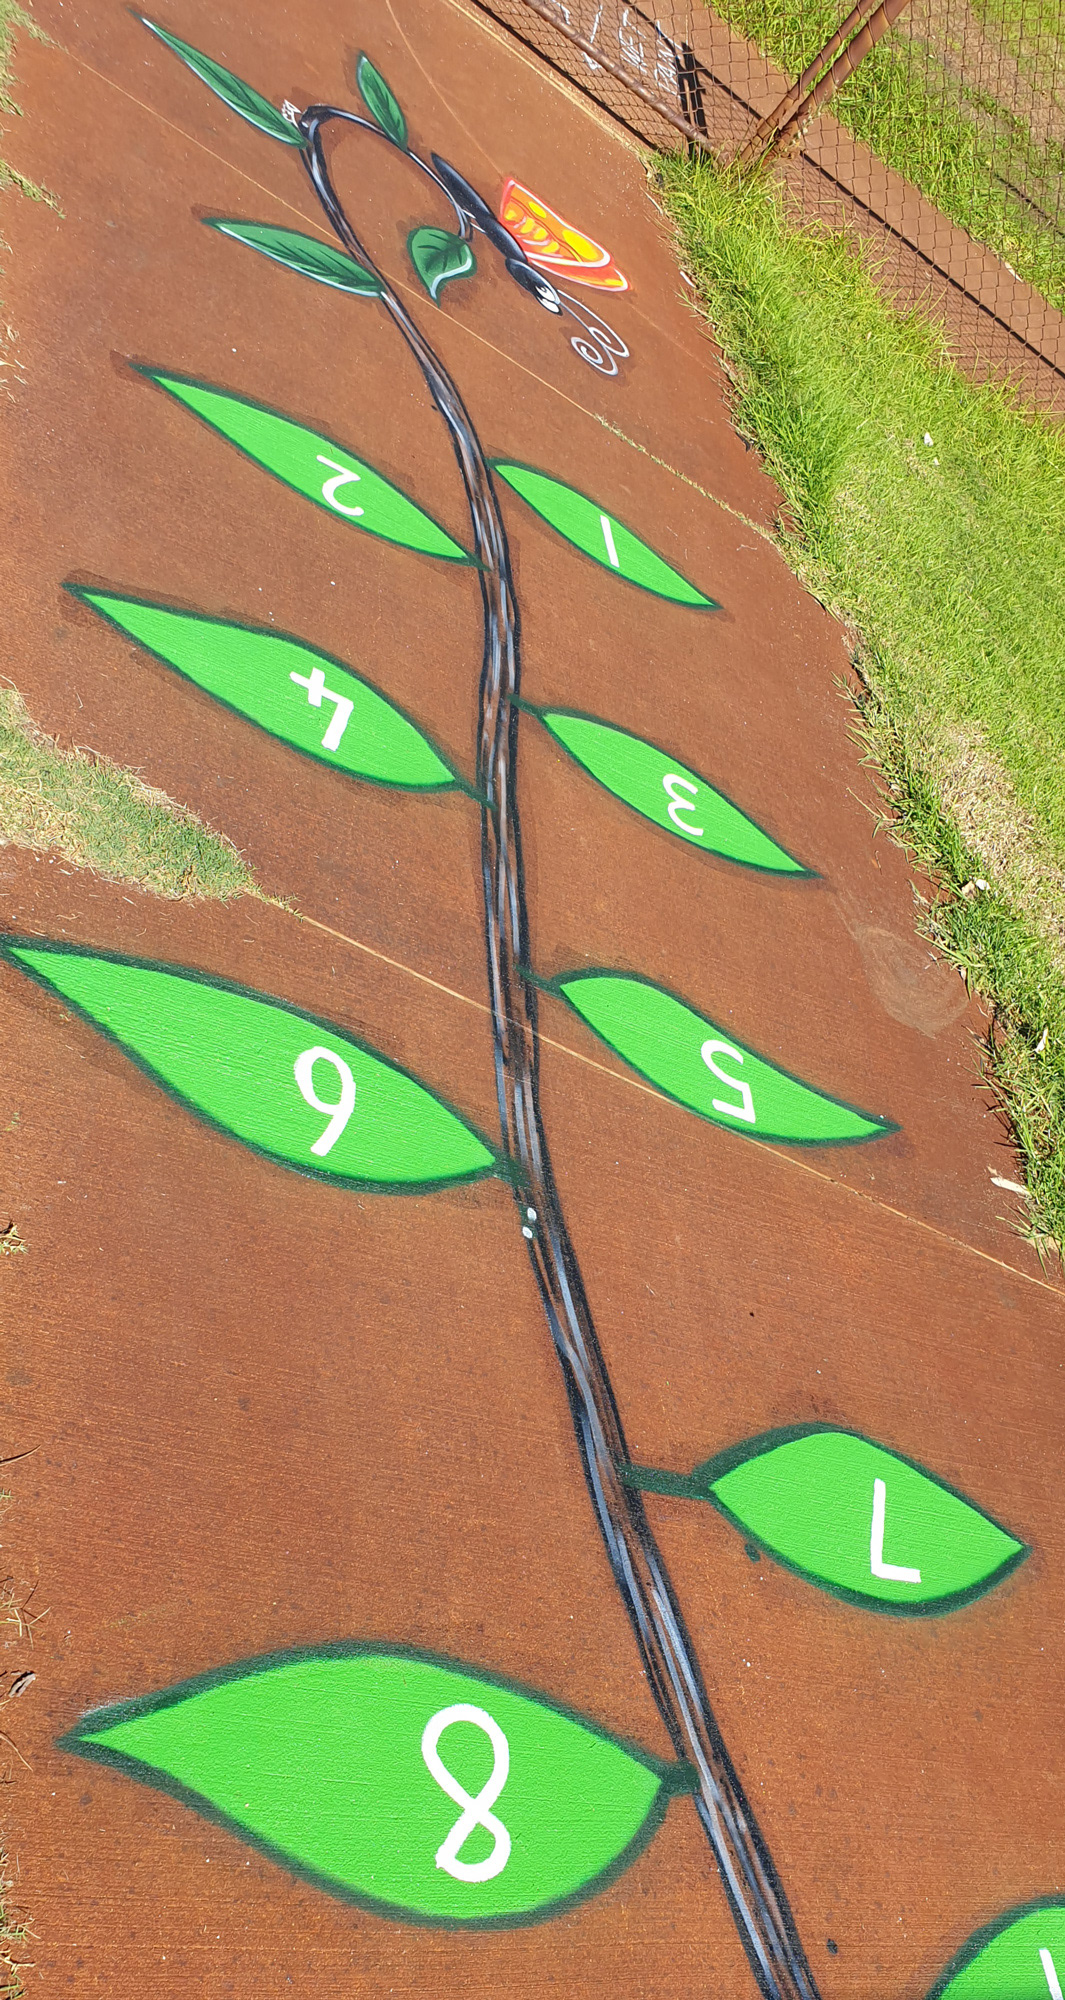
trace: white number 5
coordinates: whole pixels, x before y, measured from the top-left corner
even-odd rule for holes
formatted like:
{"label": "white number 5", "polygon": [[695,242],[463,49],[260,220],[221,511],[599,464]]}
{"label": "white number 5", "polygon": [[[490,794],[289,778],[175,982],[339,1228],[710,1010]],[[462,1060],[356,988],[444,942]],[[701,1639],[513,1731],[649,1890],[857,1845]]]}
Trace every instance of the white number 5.
{"label": "white number 5", "polygon": [[[316,1045],[300,1054],[294,1064],[295,1080],[304,1099],[310,1107],[330,1120],[319,1138],[311,1146],[310,1151],[321,1158],[327,1155],[343,1132],[355,1108],[356,1084],[348,1064],[331,1050]],[[340,1084],[340,1099],[334,1103],[323,1102],[316,1093],[313,1079],[314,1065],[321,1059],[335,1068]]]}
{"label": "white number 5", "polygon": [[743,1053],[722,1040],[708,1040],[701,1046],[701,1056],[712,1074],[740,1095],[740,1105],[716,1099],[712,1100],[712,1107],[723,1114],[752,1124],[757,1124],[751,1090],[746,1082],[723,1071],[714,1060],[715,1053],[725,1053],[742,1065],[744,1058]]}

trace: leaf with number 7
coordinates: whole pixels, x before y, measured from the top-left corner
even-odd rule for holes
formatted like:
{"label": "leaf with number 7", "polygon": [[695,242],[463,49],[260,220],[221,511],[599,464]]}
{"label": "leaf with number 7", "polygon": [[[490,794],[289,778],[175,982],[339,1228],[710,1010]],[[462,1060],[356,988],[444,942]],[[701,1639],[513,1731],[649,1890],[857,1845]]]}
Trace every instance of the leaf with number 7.
{"label": "leaf with number 7", "polygon": [[639,977],[600,969],[558,975],[544,985],[566,1001],[626,1062],[667,1095],[712,1122],[750,1137],[804,1144],[844,1143],[879,1137],[898,1128],[889,1121],[862,1112],[815,1089],[772,1064],[664,988]]}
{"label": "leaf with number 7", "polygon": [[721,608],[716,601],[702,593],[639,537],[589,497],[542,472],[521,463],[493,461],[493,469],[536,513],[572,544],[613,573],[658,596],[695,607],[711,609]]}
{"label": "leaf with number 7", "polygon": [[119,1046],[153,1081],[216,1128],[278,1163],[337,1184],[395,1191],[474,1179],[497,1170],[497,1155],[469,1124],[414,1077],[327,1020],[246,988],[180,967],[43,941],[8,937],[0,946],[0,954],[59,996]]}

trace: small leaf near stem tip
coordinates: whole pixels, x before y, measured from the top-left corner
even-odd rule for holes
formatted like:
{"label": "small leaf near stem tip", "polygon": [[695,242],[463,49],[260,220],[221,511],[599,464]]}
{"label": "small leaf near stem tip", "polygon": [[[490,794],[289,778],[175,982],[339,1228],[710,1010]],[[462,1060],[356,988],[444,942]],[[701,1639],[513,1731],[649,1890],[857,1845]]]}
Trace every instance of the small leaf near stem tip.
{"label": "small leaf near stem tip", "polygon": [[359,90],[367,107],[386,136],[401,150],[409,151],[406,121],[398,102],[386,81],[369,58],[363,52],[358,59],[356,77]]}

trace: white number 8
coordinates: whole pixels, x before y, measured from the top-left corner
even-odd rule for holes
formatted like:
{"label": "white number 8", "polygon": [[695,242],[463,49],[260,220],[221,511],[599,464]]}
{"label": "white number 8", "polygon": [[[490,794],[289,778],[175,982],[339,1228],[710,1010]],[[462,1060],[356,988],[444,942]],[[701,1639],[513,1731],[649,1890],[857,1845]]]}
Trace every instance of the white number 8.
{"label": "white number 8", "polygon": [[[311,1146],[310,1151],[319,1158],[327,1155],[343,1132],[354,1110],[356,1094],[356,1084],[348,1064],[331,1050],[317,1045],[301,1053],[294,1063],[295,1080],[304,1099],[310,1107],[330,1120],[321,1135]],[[340,1098],[336,1103],[324,1103],[315,1092],[313,1078],[314,1065],[320,1059],[334,1066],[340,1082]]]}
{"label": "white number 8", "polygon": [[713,1058],[716,1052],[726,1053],[742,1066],[744,1059],[743,1053],[722,1040],[707,1040],[701,1047],[702,1059],[715,1077],[739,1094],[741,1101],[739,1105],[716,1099],[712,1100],[712,1108],[725,1115],[755,1125],[756,1119],[751,1090],[748,1084],[740,1078],[733,1077],[719,1068]]}

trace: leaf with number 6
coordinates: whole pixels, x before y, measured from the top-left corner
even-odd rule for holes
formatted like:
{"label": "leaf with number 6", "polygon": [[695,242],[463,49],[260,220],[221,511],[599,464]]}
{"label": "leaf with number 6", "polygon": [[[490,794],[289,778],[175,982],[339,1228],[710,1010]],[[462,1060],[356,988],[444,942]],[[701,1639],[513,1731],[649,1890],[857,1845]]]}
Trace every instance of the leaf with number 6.
{"label": "leaf with number 6", "polygon": [[410,1650],[337,1643],[244,1661],[149,1696],[87,1714],[58,1746],[161,1789],[328,1892],[392,1916],[447,1926],[508,1926],[535,1922],[606,1886],[646,1846],[675,1790],[690,1788],[693,1774],[623,1743],[583,1718],[505,1680]]}
{"label": "leaf with number 6", "polygon": [[600,969],[560,975],[544,985],[563,999],[626,1061],[658,1089],[708,1120],[751,1137],[803,1144],[845,1143],[879,1137],[898,1128],[889,1121],[865,1113],[800,1081],[759,1055],[665,989],[639,977]]}
{"label": "leaf with number 6", "polygon": [[974,1934],[933,1988],[927,2000],[1057,2000],[1065,1988],[1065,1898],[1056,1895],[1017,1908]]}
{"label": "leaf with number 6", "polygon": [[333,516],[378,537],[424,553],[468,565],[475,561],[428,515],[380,473],[325,436],[316,433],[279,412],[221,390],[199,380],[138,366],[138,370],[254,461]]}
{"label": "leaf with number 6", "polygon": [[397,1190],[475,1179],[497,1169],[496,1155],[467,1122],[408,1073],[328,1021],[248,989],[179,967],[37,940],[7,938],[0,953],[62,999],[116,1043],[152,1080],[211,1125],[278,1163],[341,1185]]}
{"label": "leaf with number 6", "polygon": [[143,24],[165,44],[233,111],[266,134],[287,143],[299,146],[304,144],[303,135],[266,98],[236,75],[189,44],[165,30],[149,17],[139,16]]}
{"label": "leaf with number 6", "polygon": [[639,537],[589,497],[538,470],[519,463],[493,461],[493,470],[538,514],[564,538],[607,569],[655,595],[695,607],[718,609],[716,601],[704,595]]}

